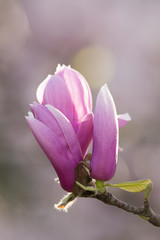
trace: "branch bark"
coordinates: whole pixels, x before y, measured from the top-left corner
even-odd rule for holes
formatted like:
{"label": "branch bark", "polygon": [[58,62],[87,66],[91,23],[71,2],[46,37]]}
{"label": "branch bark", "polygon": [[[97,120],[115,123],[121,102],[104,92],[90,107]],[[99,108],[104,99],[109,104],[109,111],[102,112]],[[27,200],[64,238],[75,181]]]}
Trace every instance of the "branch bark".
{"label": "branch bark", "polygon": [[144,205],[140,207],[137,207],[129,204],[119,199],[112,194],[106,191],[102,194],[98,193],[100,192],[95,192],[94,194],[90,194],[89,196],[88,191],[84,191],[81,195],[80,197],[94,198],[99,200],[106,204],[110,205],[115,206],[133,214],[138,215],[146,220],[150,223],[155,226],[160,227],[160,215],[157,214],[150,208],[148,200],[144,200]]}
{"label": "branch bark", "polygon": [[76,170],[76,179],[73,188],[73,193],[75,197],[79,197],[94,198],[99,200],[109,205],[115,206],[133,214],[138,215],[149,222],[155,226],[160,227],[160,215],[157,214],[150,208],[148,199],[144,199],[144,205],[140,207],[137,207],[129,204],[117,198],[117,197],[110,193],[105,190],[105,192],[101,193],[97,191],[86,191],[76,184],[76,181],[77,181],[83,185],[84,186],[90,186],[95,187],[95,181],[91,178],[90,173],[90,168],[88,164],[87,163],[88,160],[90,160],[91,156],[90,154],[87,154],[85,159],[77,165]]}

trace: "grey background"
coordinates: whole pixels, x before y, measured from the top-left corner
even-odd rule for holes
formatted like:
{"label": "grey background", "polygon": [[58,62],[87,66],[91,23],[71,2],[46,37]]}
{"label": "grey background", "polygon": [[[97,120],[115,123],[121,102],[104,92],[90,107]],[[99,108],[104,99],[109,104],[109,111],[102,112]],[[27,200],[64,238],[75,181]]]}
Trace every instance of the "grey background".
{"label": "grey background", "polygon": [[[29,109],[29,104],[36,100],[35,92],[39,84],[49,73],[53,75],[58,63],[70,65],[84,74],[92,89],[94,105],[100,87],[103,83],[107,82],[116,103],[118,113],[129,112],[133,120],[120,131],[120,146],[125,149],[119,156],[116,174],[111,182],[118,182],[136,180],[146,178],[151,178],[154,184],[153,191],[150,200],[152,206],[155,211],[160,212],[160,179],[159,175],[160,163],[160,33],[160,1],[154,0],[150,1],[126,0],[119,1],[113,0],[64,1],[52,0],[41,1],[37,0],[0,0],[0,7],[0,235],[2,240],[29,240],[73,239],[78,240],[82,239],[95,240],[117,239],[142,240],[159,239],[159,230],[136,216],[127,213],[94,200],[88,199],[79,199],[67,213],[56,211],[54,206],[65,193],[54,180],[56,175],[50,163],[34,139],[25,121],[24,117]],[[143,194],[130,194],[123,191],[110,189],[119,197],[130,203],[142,205]]]}

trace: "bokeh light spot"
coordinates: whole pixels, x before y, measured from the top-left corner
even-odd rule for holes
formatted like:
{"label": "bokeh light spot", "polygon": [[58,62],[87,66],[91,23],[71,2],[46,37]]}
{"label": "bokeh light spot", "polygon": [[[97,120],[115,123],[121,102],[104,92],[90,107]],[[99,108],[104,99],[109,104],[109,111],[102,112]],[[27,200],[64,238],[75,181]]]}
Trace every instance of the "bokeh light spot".
{"label": "bokeh light spot", "polygon": [[98,88],[107,82],[113,77],[114,71],[114,61],[113,56],[110,50],[105,47],[93,45],[82,49],[73,57],[72,62],[72,67],[79,71],[85,77],[89,84],[91,88],[96,89],[94,88]]}

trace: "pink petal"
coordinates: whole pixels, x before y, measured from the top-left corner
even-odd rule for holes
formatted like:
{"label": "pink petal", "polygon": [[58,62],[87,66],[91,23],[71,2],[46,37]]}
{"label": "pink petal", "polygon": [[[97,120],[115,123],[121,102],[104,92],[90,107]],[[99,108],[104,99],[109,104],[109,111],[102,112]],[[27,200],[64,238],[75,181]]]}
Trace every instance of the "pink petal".
{"label": "pink petal", "polygon": [[77,134],[78,139],[81,147],[83,158],[84,158],[87,151],[90,145],[91,141],[93,137],[93,115],[94,114],[90,113],[86,115],[85,115],[80,124],[79,127]]}
{"label": "pink petal", "polygon": [[65,138],[68,143],[69,146],[75,158],[78,163],[83,159],[80,144],[78,140],[78,138],[71,124],[67,118],[65,117],[63,113],[62,113],[57,109],[50,105],[46,105],[46,106],[51,113],[52,113],[54,118],[56,119],[59,126],[63,132]]}
{"label": "pink petal", "polygon": [[[75,105],[80,107],[79,104],[81,100],[82,102],[82,107],[81,112],[82,116],[86,115],[83,113],[91,112],[92,110],[92,97],[91,93],[90,88],[86,80],[79,72],[75,70],[70,67],[63,65],[62,67],[58,66],[56,73],[56,75],[61,77],[66,83],[74,101],[76,101]],[[84,106],[84,110],[83,108]]]}
{"label": "pink petal", "polygon": [[65,67],[59,67],[59,69],[54,76],[49,75],[39,86],[37,90],[37,98],[40,103],[44,105],[49,104],[55,107],[61,111],[61,112],[69,119],[76,133],[78,129],[79,124],[84,116],[88,113],[92,111],[92,98],[90,90],[88,84],[81,74],[72,69],[68,67],[64,66]]}
{"label": "pink petal", "polygon": [[[65,128],[69,129],[68,128],[68,123],[64,124],[63,130],[57,120],[47,108],[38,104],[36,106],[34,103],[34,108],[32,105],[32,109],[37,119],[30,117],[26,118],[30,128],[33,134],[43,150],[51,162],[57,173],[61,184],[63,188],[67,191],[71,191],[75,180],[75,167],[77,166],[78,162],[82,160],[82,156],[80,146],[74,131],[72,127],[71,132],[66,131]],[[45,116],[43,119],[43,115]],[[46,116],[46,121],[45,119]]]}
{"label": "pink petal", "polygon": [[66,140],[77,162],[77,165],[82,159],[82,155],[80,145],[77,137],[72,126],[67,118],[57,109],[49,105],[46,107],[35,102],[36,103],[31,104],[31,108],[34,115],[36,119],[40,121],[50,128],[53,132],[57,132],[57,135],[63,133],[64,137]]}
{"label": "pink petal", "polygon": [[51,77],[52,79],[52,75],[48,75],[46,79],[39,84],[41,85],[38,86],[36,94],[38,102],[42,104],[44,100],[43,97],[44,99],[44,93],[46,86],[48,83],[50,79]]}
{"label": "pink petal", "polygon": [[128,123],[128,121],[132,120],[131,119],[130,115],[127,113],[123,114],[117,115],[119,128],[123,127],[124,126]]}
{"label": "pink petal", "polygon": [[73,113],[73,125],[76,132],[77,132],[79,125],[79,124],[84,116],[88,113],[92,112],[92,99],[91,92],[89,86],[87,82],[81,74],[69,67],[63,66],[63,67],[59,69],[60,70],[56,72],[56,76],[58,76],[62,78],[65,82],[68,90],[72,99],[72,103],[74,104]]}
{"label": "pink petal", "polygon": [[119,152],[123,152],[123,147],[122,149],[119,145],[118,150]]}
{"label": "pink petal", "polygon": [[93,152],[91,162],[91,176],[96,179],[104,181],[106,180],[106,181],[112,178],[114,174],[116,169],[118,150],[118,127],[117,114],[115,104],[107,86],[107,84],[105,84],[100,90],[96,102],[93,130]]}
{"label": "pink petal", "polygon": [[72,123],[74,116],[73,117],[75,110],[74,104],[73,102],[70,93],[64,80],[58,76],[55,76],[49,75],[39,86],[37,90],[37,99],[38,99],[40,103],[44,105],[49,104],[60,110],[71,122]]}

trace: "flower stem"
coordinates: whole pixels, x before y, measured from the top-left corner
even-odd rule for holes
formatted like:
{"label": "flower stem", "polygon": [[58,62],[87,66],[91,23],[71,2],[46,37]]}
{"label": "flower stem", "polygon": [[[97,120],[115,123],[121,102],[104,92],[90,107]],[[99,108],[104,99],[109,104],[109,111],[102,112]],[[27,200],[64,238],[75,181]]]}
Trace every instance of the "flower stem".
{"label": "flower stem", "polygon": [[96,180],[96,185],[98,190],[99,188],[98,192],[99,190],[99,193],[103,194],[105,192],[104,181],[98,180]]}

